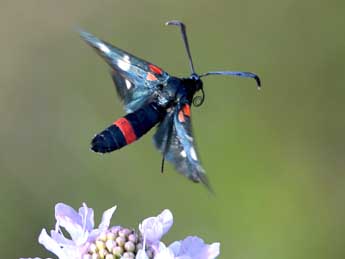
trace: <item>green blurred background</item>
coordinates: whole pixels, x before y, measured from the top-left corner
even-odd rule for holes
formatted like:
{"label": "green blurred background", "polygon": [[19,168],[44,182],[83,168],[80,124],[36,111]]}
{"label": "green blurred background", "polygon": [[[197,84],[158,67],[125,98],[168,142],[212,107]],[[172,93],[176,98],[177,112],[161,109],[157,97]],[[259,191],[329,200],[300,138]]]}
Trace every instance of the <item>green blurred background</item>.
{"label": "green blurred background", "polygon": [[[95,209],[97,224],[103,211],[117,203],[118,209],[111,223],[135,227],[145,217],[155,215],[165,208],[171,209],[175,218],[175,225],[164,241],[169,242],[193,234],[203,237],[207,242],[221,241],[221,258],[245,259],[290,258],[345,258],[345,207],[344,146],[345,42],[345,1],[268,0],[166,1],[151,0],[137,1],[94,0],[62,1],[44,0],[2,1],[0,3],[0,81],[0,177],[0,258],[17,258],[21,256],[50,256],[36,241],[42,227],[49,229],[54,227],[54,204],[61,201],[78,208],[83,201]],[[225,77],[204,78],[206,101],[202,107],[193,109],[193,122],[200,155],[216,194],[212,197],[202,185],[193,184],[175,172],[172,166],[167,164],[165,174],[159,174],[161,157],[153,147],[151,138],[154,130],[138,142],[112,154],[101,156],[89,151],[89,143],[92,137],[124,113],[120,102],[117,98],[105,63],[79,37],[74,28],[80,27],[126,50],[160,66],[173,75],[184,76],[189,74],[188,63],[178,29],[163,27],[164,22],[171,19],[180,19],[187,24],[191,48],[197,72],[226,69],[250,71],[260,74],[263,82],[262,92],[256,91],[254,80]]]}

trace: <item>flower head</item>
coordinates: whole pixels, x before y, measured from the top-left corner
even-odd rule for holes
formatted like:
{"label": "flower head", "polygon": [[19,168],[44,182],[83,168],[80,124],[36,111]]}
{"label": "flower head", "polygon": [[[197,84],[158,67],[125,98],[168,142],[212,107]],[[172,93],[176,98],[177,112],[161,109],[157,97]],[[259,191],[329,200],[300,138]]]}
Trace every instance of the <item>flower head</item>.
{"label": "flower head", "polygon": [[[173,223],[173,215],[169,210],[165,210],[157,216],[145,219],[139,226],[140,232],[119,226],[109,227],[111,218],[114,212],[116,207],[112,207],[103,213],[102,221],[96,229],[94,226],[94,214],[92,209],[87,207],[85,202],[78,212],[66,204],[58,203],[55,207],[55,214],[56,222],[55,229],[51,231],[49,236],[44,228],[39,236],[39,241],[45,248],[53,253],[60,259],[143,259],[211,259],[216,258],[219,254],[219,243],[214,243],[210,245],[204,243],[203,240],[197,237],[188,237],[181,241],[173,242],[168,248],[161,240],[162,236],[168,232]],[[70,239],[64,236],[62,229],[69,233]]]}
{"label": "flower head", "polygon": [[[78,212],[68,205],[59,202],[55,207],[55,214],[56,222],[55,229],[50,231],[50,237],[45,229],[42,229],[38,241],[48,250],[56,254],[59,259],[75,259],[82,258],[79,256],[85,252],[92,241],[109,227],[111,217],[117,207],[112,207],[103,213],[102,220],[98,227],[94,229],[94,214],[93,209],[87,207],[85,202]],[[62,228],[66,230],[70,236],[70,239],[63,235]]]}

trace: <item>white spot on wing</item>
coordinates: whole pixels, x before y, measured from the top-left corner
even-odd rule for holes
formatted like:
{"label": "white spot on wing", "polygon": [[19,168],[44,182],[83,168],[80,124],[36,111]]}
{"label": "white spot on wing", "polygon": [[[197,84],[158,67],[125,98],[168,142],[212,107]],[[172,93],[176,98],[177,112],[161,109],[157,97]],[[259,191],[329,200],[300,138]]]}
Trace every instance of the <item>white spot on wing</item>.
{"label": "white spot on wing", "polygon": [[180,153],[181,156],[185,158],[187,155],[185,151],[186,150],[182,150]]}
{"label": "white spot on wing", "polygon": [[197,157],[196,152],[193,146],[192,148],[191,146],[190,150],[190,154],[193,160],[197,161],[198,160]]}
{"label": "white spot on wing", "polygon": [[121,69],[125,71],[128,71],[129,70],[131,63],[130,65],[129,57],[128,55],[124,55],[123,59],[119,59],[117,63],[117,64],[119,67]]}
{"label": "white spot on wing", "polygon": [[193,138],[190,136],[186,134],[187,135],[185,135],[188,140],[192,142],[193,142]]}
{"label": "white spot on wing", "polygon": [[132,85],[130,81],[126,79],[125,78],[125,83],[128,90],[132,87]]}
{"label": "white spot on wing", "polygon": [[106,54],[110,53],[110,49],[104,44],[102,43],[98,43],[98,45],[101,51],[106,53]]}

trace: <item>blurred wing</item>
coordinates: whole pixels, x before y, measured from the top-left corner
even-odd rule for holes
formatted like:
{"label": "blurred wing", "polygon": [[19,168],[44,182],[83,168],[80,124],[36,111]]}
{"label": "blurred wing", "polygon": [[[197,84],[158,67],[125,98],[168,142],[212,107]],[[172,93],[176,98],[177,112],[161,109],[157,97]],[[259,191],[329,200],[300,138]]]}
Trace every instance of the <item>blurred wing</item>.
{"label": "blurred wing", "polygon": [[208,180],[199,160],[194,145],[194,140],[192,136],[192,130],[190,114],[190,108],[189,104],[182,104],[184,105],[174,107],[166,116],[162,123],[160,124],[158,129],[154,136],[154,142],[156,146],[162,153],[166,160],[167,160],[174,164],[176,170],[183,174],[193,181],[196,182],[201,182],[205,184],[207,188],[211,190]]}
{"label": "blurred wing", "polygon": [[95,49],[98,54],[111,66],[111,75],[115,84],[116,90],[120,98],[124,101],[125,109],[129,112],[136,110],[142,105],[151,101],[154,97],[154,93],[160,90],[164,85],[165,87],[169,75],[160,68],[146,61],[132,55],[98,38],[87,32],[81,31],[80,34],[83,39],[91,46]]}

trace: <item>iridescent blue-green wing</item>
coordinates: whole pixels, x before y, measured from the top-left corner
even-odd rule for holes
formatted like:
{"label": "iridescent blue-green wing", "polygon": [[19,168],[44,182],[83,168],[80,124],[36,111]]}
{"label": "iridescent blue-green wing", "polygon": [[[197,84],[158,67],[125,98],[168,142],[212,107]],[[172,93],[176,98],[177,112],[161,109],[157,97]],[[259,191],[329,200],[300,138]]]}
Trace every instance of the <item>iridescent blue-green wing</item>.
{"label": "iridescent blue-green wing", "polygon": [[87,32],[81,31],[80,34],[83,39],[91,46],[95,49],[98,54],[111,66],[111,75],[114,82],[117,93],[124,103],[125,109],[129,112],[136,110],[153,99],[156,91],[158,91],[165,86],[169,77],[168,73],[167,73],[157,66],[150,63],[116,47],[109,43],[98,38]]}
{"label": "iridescent blue-green wing", "polygon": [[211,190],[205,171],[202,167],[195,148],[195,143],[192,132],[190,112],[190,104],[178,104],[168,113],[165,118],[159,126],[153,138],[155,145],[161,152],[166,160],[170,162],[175,166],[176,170],[195,182],[201,182],[206,185],[207,188]]}

